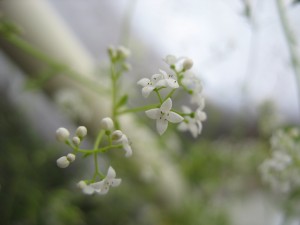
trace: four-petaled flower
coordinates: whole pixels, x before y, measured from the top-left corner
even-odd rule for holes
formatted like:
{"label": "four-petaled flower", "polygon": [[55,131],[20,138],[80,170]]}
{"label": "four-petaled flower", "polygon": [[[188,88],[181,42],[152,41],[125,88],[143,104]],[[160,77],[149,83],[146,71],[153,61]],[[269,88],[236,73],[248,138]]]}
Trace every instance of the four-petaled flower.
{"label": "four-petaled flower", "polygon": [[148,110],[145,112],[148,117],[156,120],[156,127],[159,134],[162,135],[166,130],[168,126],[168,122],[177,123],[181,122],[183,119],[183,117],[176,113],[171,111],[172,106],[172,102],[171,98],[168,98],[165,102],[164,101],[160,107],[161,108],[157,108]]}
{"label": "four-petaled flower", "polygon": [[102,180],[101,181],[89,184],[85,184],[87,183],[85,181],[81,181],[78,183],[78,187],[82,189],[83,193],[87,194],[91,194],[95,193],[102,194],[102,195],[107,194],[108,191],[111,186],[114,187],[119,186],[121,182],[121,179],[119,178],[114,178],[116,177],[116,173],[114,169],[111,167],[109,167],[106,177]]}
{"label": "four-petaled flower", "polygon": [[179,86],[178,82],[177,81],[173,75],[172,74],[168,74],[163,70],[159,70],[163,77],[163,79],[162,79],[157,83],[161,86],[168,86],[174,89],[174,88],[178,88]]}
{"label": "four-petaled flower", "polygon": [[142,90],[142,94],[145,98],[149,96],[149,95],[154,89],[158,87],[163,86],[163,83],[158,83],[163,79],[163,75],[161,74],[154,74],[153,76],[152,74],[151,80],[147,78],[143,78],[138,81],[137,84],[143,86]]}

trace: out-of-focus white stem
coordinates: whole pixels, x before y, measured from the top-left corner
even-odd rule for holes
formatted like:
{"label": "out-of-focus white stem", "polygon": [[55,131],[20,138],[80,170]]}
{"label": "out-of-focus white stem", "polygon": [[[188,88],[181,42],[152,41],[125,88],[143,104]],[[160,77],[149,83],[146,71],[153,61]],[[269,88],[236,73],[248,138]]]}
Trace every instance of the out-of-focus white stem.
{"label": "out-of-focus white stem", "polygon": [[[68,66],[83,76],[89,77],[95,73],[95,62],[91,56],[75,37],[63,21],[46,0],[2,0],[0,3],[1,10],[5,17],[20,26],[24,31],[23,38],[25,39],[50,57]],[[160,191],[166,200],[174,206],[182,199],[184,191],[184,185],[180,173],[165,153],[163,153],[159,150],[161,147],[158,142],[158,136],[152,132],[147,128],[140,126],[134,118],[128,115],[123,117],[121,122],[133,144],[134,155],[132,160],[139,165],[142,176],[149,172],[153,171],[153,176],[148,177],[151,183],[155,182]],[[90,92],[81,90],[80,93],[88,100],[87,104],[93,113],[89,127],[91,130],[99,128],[100,118],[110,115],[109,111],[110,107],[109,97],[104,95],[100,96]],[[26,68],[26,72],[35,74],[39,74],[41,67],[41,63],[37,60],[30,63],[30,67],[26,66],[26,57],[17,49],[12,50],[6,50],[22,69]],[[52,94],[58,90],[67,87],[73,87],[80,88],[80,84],[60,76],[53,78],[55,86],[53,85],[47,90]],[[19,60],[21,54],[22,60]],[[147,172],[142,174],[143,170]]]}
{"label": "out-of-focus white stem", "polygon": [[51,8],[47,1],[41,0],[28,0],[24,1],[16,0],[5,0],[0,2],[0,5],[3,15],[13,22],[20,26],[23,31],[23,38],[32,43],[39,49],[44,52],[52,58],[60,62],[69,66],[80,74],[88,75],[94,73],[95,64],[93,59],[91,56],[75,37],[67,26],[52,7]]}

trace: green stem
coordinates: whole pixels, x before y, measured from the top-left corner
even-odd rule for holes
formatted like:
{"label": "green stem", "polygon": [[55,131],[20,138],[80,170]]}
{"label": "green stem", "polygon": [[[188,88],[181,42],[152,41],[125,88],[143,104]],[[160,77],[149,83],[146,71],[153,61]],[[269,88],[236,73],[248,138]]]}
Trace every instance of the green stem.
{"label": "green stem", "polygon": [[114,121],[116,129],[120,129],[120,127],[119,123],[117,119],[117,93],[118,89],[117,84],[117,78],[118,78],[116,73],[115,70],[114,66],[115,66],[114,62],[111,62],[111,71],[110,69],[111,74],[112,98],[112,120]]}
{"label": "green stem", "polygon": [[296,80],[298,97],[298,101],[299,113],[300,111],[300,69],[299,65],[300,65],[297,55],[295,46],[296,47],[297,46],[296,41],[291,30],[289,26],[289,24],[284,7],[282,0],[276,0],[276,4],[279,16],[283,31],[288,47],[291,61],[294,74]]}
{"label": "green stem", "polygon": [[167,100],[167,99],[172,97],[172,96],[176,90],[177,89],[172,89],[168,95],[167,95],[163,101]]}
{"label": "green stem", "polygon": [[123,111],[118,112],[118,115],[129,113],[131,113],[143,111],[155,108],[157,108],[160,106],[156,104],[155,105],[153,104],[154,105],[149,105],[135,108],[123,110]]}
{"label": "green stem", "polygon": [[158,97],[161,104],[163,103],[163,101],[158,89],[154,89],[154,90],[157,94]]}
{"label": "green stem", "polygon": [[78,149],[78,152],[91,154],[95,153],[99,153],[99,152],[103,153],[107,151],[108,150],[117,148],[121,148],[123,146],[121,145],[109,145],[111,146],[102,147],[104,148],[94,149]]}

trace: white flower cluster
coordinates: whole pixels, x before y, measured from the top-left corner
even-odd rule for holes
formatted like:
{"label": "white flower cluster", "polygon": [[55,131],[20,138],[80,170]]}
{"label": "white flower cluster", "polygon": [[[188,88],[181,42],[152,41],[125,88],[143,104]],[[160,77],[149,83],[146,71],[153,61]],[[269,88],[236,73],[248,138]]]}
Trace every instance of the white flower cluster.
{"label": "white flower cluster", "polygon": [[299,129],[295,128],[284,130],[279,130],[274,133],[271,138],[271,156],[262,163],[259,168],[263,181],[267,183],[276,191],[287,193],[295,189],[300,187],[300,150],[300,133]]}
{"label": "white flower cluster", "polygon": [[[110,166],[105,177],[99,170],[97,156],[98,158],[98,154],[103,153],[111,149],[124,148],[126,158],[132,156],[132,149],[130,145],[129,141],[126,135],[120,130],[114,130],[114,123],[112,119],[108,117],[101,119],[100,127],[101,128],[95,141],[94,149],[81,149],[80,144],[82,140],[87,134],[87,128],[83,126],[79,126],[76,130],[75,135],[71,140],[70,137],[70,133],[67,129],[62,127],[56,130],[56,139],[60,142],[62,142],[73,148],[73,152],[61,157],[57,161],[57,166],[61,168],[65,168],[69,166],[71,162],[75,161],[76,155],[74,154],[82,153],[86,156],[93,155],[95,164],[95,171],[92,180],[83,180],[78,183],[78,187],[82,189],[83,193],[88,194],[98,193],[99,194],[106,194],[111,186],[114,187],[120,185],[122,179],[116,178],[116,173],[114,169]],[[106,136],[108,145],[104,147],[101,147],[101,141],[104,136]],[[96,179],[100,177],[100,181]]]}
{"label": "white flower cluster", "polygon": [[[146,111],[146,115],[150,118],[156,120],[156,127],[159,134],[162,135],[166,130],[168,126],[168,122],[175,123],[180,123],[178,127],[179,131],[190,131],[193,137],[196,138],[202,132],[202,122],[207,118],[206,114],[203,110],[205,106],[205,103],[202,91],[202,85],[200,80],[196,75],[189,70],[193,67],[193,62],[190,58],[182,57],[178,58],[172,55],[167,55],[164,60],[169,66],[173,73],[168,73],[163,70],[159,70],[159,73],[152,75],[151,78],[142,78],[136,83],[142,87],[142,94],[146,99],[153,91],[158,95],[160,102],[159,106],[155,108]],[[179,88],[186,92],[190,95],[190,103],[197,106],[195,112],[187,106],[182,106],[182,112],[172,110],[172,96],[177,89]],[[163,89],[171,91],[162,99],[161,93]]]}

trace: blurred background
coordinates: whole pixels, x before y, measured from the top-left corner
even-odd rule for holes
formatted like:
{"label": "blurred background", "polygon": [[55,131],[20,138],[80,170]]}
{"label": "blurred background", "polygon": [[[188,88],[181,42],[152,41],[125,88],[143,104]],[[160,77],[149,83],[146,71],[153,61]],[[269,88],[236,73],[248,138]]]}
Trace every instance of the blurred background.
{"label": "blurred background", "polygon": [[[0,224],[7,224],[161,224],[199,224],[268,225],[299,224],[300,199],[298,186],[282,191],[262,179],[260,167],[265,160],[271,157],[274,146],[269,141],[276,130],[300,126],[299,69],[300,6],[299,1],[269,0],[192,0],[186,1],[154,0],[122,0],[116,1],[84,0],[25,0],[1,0],[0,5],[0,91],[1,97],[0,106]],[[194,60],[193,70],[203,83],[208,118],[198,139],[193,139],[189,133],[179,133],[174,126],[161,138],[157,135],[143,113],[124,119],[123,126],[129,133],[133,146],[134,155],[132,159],[125,159],[116,154],[109,154],[103,161],[103,170],[111,163],[123,181],[121,186],[113,189],[105,196],[85,196],[77,188],[75,184],[92,170],[83,159],[65,170],[57,168],[55,160],[70,150],[55,142],[55,130],[62,126],[74,131],[77,125],[86,125],[92,138],[83,143],[89,147],[102,117],[109,116],[108,81],[109,61],[106,48],[111,45],[124,45],[131,50],[130,63],[133,69],[124,76],[124,90],[128,91],[129,97],[128,107],[143,105],[144,101],[136,84],[137,80],[167,68],[162,59],[169,54],[188,57]],[[300,151],[298,140],[292,139],[294,149]],[[295,175],[284,179],[296,180]],[[71,67],[71,72],[60,65]]]}

